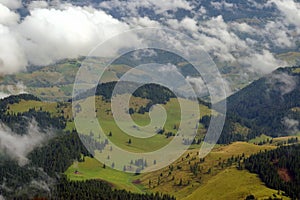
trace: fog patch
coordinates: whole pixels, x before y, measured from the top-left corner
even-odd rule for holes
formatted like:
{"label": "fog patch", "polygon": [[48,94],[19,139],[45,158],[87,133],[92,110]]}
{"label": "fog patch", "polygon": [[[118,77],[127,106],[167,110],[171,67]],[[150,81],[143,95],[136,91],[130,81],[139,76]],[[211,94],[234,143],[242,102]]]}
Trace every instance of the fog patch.
{"label": "fog patch", "polygon": [[299,121],[297,120],[286,117],[284,117],[282,121],[282,122],[286,127],[291,134],[297,134],[295,133],[299,132],[298,125],[299,127]]}
{"label": "fog patch", "polygon": [[8,127],[4,124],[0,124],[0,150],[9,156],[13,159],[17,160],[19,165],[23,166],[28,163],[28,160],[27,155],[35,148],[39,146],[49,139],[53,134],[49,131],[46,133],[42,133],[42,132],[38,126],[37,122],[34,120],[32,120],[27,128],[28,130],[28,134],[20,135],[19,135],[15,133]]}
{"label": "fog patch", "polygon": [[278,74],[273,74],[271,75],[269,80],[268,80],[270,85],[273,90],[280,91],[280,92],[282,96],[291,92],[296,88],[297,84],[297,78],[286,73],[276,73]]}

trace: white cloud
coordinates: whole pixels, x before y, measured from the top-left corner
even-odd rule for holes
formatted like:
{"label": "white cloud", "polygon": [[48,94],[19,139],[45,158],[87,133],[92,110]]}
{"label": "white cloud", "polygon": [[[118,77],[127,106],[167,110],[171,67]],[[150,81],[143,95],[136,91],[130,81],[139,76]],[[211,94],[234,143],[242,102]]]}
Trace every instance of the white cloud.
{"label": "white cloud", "polygon": [[204,6],[201,6],[197,12],[197,13],[201,15],[205,15],[207,12],[207,11]]}
{"label": "white cloud", "polygon": [[187,76],[186,79],[186,81],[190,83],[196,93],[197,97],[201,97],[206,96],[209,94],[208,91],[207,87],[202,78],[200,77],[193,77]]}
{"label": "white cloud", "polygon": [[3,99],[10,96],[11,95],[3,92],[0,92],[0,99]]}
{"label": "white cloud", "polygon": [[[266,24],[265,30],[256,28],[253,27],[244,22],[240,23],[236,22],[228,23],[224,21],[222,16],[216,16],[204,22],[200,23],[200,32],[202,33],[199,37],[199,42],[205,50],[209,51],[212,55],[216,56],[218,60],[234,63],[238,62],[242,67],[254,72],[262,73],[264,74],[272,71],[279,67],[287,65],[284,61],[278,60],[269,49],[270,44],[266,41],[270,41],[274,44],[283,47],[288,47],[293,46],[291,42],[293,38],[286,33],[284,27],[280,26],[280,23],[270,22]],[[248,38],[242,39],[238,36],[238,32],[247,33],[251,35],[260,36],[260,40]]]}
{"label": "white cloud", "polygon": [[205,23],[203,27],[201,27],[201,31],[202,31],[207,34],[213,36],[218,39],[222,42],[228,46],[228,48],[235,48],[237,45],[241,47],[245,47],[245,46],[244,42],[239,39],[238,36],[229,30],[229,27],[227,23],[225,23],[222,16],[218,16],[214,18],[213,18]]}
{"label": "white cloud", "polygon": [[28,5],[27,6],[29,10],[32,10],[38,8],[47,8],[49,6],[47,2],[48,1],[33,1]]}
{"label": "white cloud", "polygon": [[20,94],[27,93],[26,91],[27,87],[21,82],[19,82],[15,85],[1,85],[0,88],[0,99],[6,98],[7,97],[11,95],[16,95]]}
{"label": "white cloud", "polygon": [[134,51],[132,56],[134,60],[140,60],[144,58],[147,58],[157,56],[156,50],[155,52],[153,49],[141,49],[139,50]]}
{"label": "white cloud", "polygon": [[284,117],[282,122],[287,128],[291,133],[292,134],[294,134],[298,132],[299,131],[298,127],[299,125],[299,121],[295,120],[296,119],[291,119],[287,117]]}
{"label": "white cloud", "polygon": [[181,8],[181,9],[190,10],[192,9],[192,7],[187,1],[183,0],[170,0],[166,1],[156,0],[151,0],[141,1],[131,0],[125,1],[114,0],[110,1],[104,1],[100,3],[100,7],[108,9],[114,9],[118,8],[121,12],[120,14],[125,15],[138,16],[139,9],[144,8],[151,8],[155,13],[156,14],[165,14],[167,10],[168,11],[170,10],[172,11],[176,11]]}
{"label": "white cloud", "polygon": [[220,60],[223,61],[235,62],[237,60],[233,54],[235,52],[243,52],[248,51],[249,47],[244,40],[241,40],[234,32],[230,30],[230,26],[224,21],[222,16],[218,16],[207,20],[204,22],[200,23],[199,30],[200,28],[201,35],[199,35],[199,42],[203,47],[206,51],[210,52]]}
{"label": "white cloud", "polygon": [[[268,21],[263,27],[251,26],[245,22],[225,22],[222,15],[198,21],[207,11],[202,5],[198,11],[193,10],[193,2],[182,0],[161,1],[157,0],[138,1],[134,0],[124,1],[113,0],[100,3],[100,7],[112,10],[119,13],[123,17],[119,20],[101,10],[90,7],[79,7],[68,4],[49,5],[44,1],[34,1],[29,4],[30,15],[18,24],[18,15],[4,6],[0,7],[0,17],[5,25],[0,26],[0,46],[8,46],[8,49],[0,51],[0,73],[11,73],[25,69],[26,64],[45,65],[64,58],[74,58],[88,53],[96,45],[115,35],[131,28],[154,27],[171,28],[187,34],[195,39],[195,48],[201,47],[219,61],[233,63],[239,62],[244,67],[264,73],[283,65],[284,63],[276,59],[269,49],[272,46],[293,47],[295,39],[288,27],[286,22],[292,22],[292,19]],[[170,11],[175,11],[180,8],[190,10],[193,17],[184,17],[178,21]],[[137,42],[135,36],[131,38],[120,38],[111,46],[130,46]],[[151,16],[140,16],[138,11],[142,8],[151,8],[155,13],[164,16],[154,20]],[[233,8],[237,5],[223,1],[211,3],[224,8]],[[271,0],[281,6],[281,11],[285,14],[287,9],[282,4],[282,0]],[[298,2],[288,6],[292,10],[298,9]],[[241,38],[241,33],[248,33],[250,38]],[[109,52],[109,47],[103,52]]]}
{"label": "white cloud", "polygon": [[298,33],[300,30],[300,3],[298,3],[293,0],[270,0],[270,2],[274,3],[282,14],[284,15],[286,23],[294,25],[298,28]]}
{"label": "white cloud", "polygon": [[169,26],[175,30],[181,30],[188,31],[188,33],[196,34],[198,31],[197,21],[194,19],[188,17],[184,17],[180,22],[178,20],[174,19],[169,19],[167,22]]}
{"label": "white cloud", "polygon": [[0,4],[2,4],[11,9],[17,9],[21,7],[22,7],[22,3],[21,0],[0,0]]}
{"label": "white cloud", "polygon": [[258,9],[262,9],[266,7],[270,6],[268,2],[267,3],[261,2],[254,0],[247,0],[250,4],[251,5]]}
{"label": "white cloud", "polygon": [[[129,28],[127,24],[119,21],[111,16],[102,11],[95,10],[91,8],[73,7],[68,7],[62,10],[54,9],[33,9],[30,16],[27,16],[24,20],[18,27],[18,31],[24,38],[22,43],[28,59],[30,63],[38,65],[44,64],[42,65],[48,64],[56,60],[64,58],[76,57],[82,55],[87,55],[90,50],[98,44],[115,35]],[[120,42],[120,46],[128,41]]]}
{"label": "white cloud", "polygon": [[277,59],[274,56],[270,51],[264,49],[261,53],[257,52],[254,53],[247,57],[243,57],[238,59],[238,61],[244,65],[249,66],[251,70],[253,70],[262,73],[269,73],[274,70],[281,66],[285,66],[286,64],[285,62]]}
{"label": "white cloud", "polygon": [[194,23],[195,27],[192,29],[184,28],[184,24],[187,28],[188,23],[182,23],[175,19],[168,19],[167,21],[168,25],[177,30],[182,30],[189,34],[192,33],[192,37],[198,41],[197,44],[201,46],[212,55],[214,60],[235,64],[238,62],[242,68],[255,72],[263,73],[267,73],[279,67],[287,65],[284,61],[277,59],[270,49],[271,47],[284,48],[290,48],[295,46],[296,37],[293,33],[293,29],[290,29],[279,19],[272,21],[267,21],[263,26],[251,25],[245,22],[240,22],[236,21],[232,22],[225,22],[222,15]]}
{"label": "white cloud", "polygon": [[14,12],[10,11],[10,9],[5,6],[4,5],[0,3],[0,24],[7,25],[12,25],[17,24],[17,23],[19,19],[19,15]]}
{"label": "white cloud", "polygon": [[[204,97],[208,96],[212,97],[213,94],[214,98],[215,99],[210,99],[213,101],[210,103],[216,103],[225,98],[223,97],[225,97],[231,94],[232,92],[226,79],[224,78],[216,78],[215,77],[214,82],[207,83],[201,78],[203,77],[193,77],[187,76],[186,81],[188,81],[190,83],[194,90],[198,98],[199,97]],[[224,88],[224,92],[223,90]]]}
{"label": "white cloud", "polygon": [[131,26],[136,27],[160,27],[161,25],[158,21],[152,20],[147,17],[135,17],[130,19],[129,18],[129,23],[130,21]]}
{"label": "white cloud", "polygon": [[6,86],[6,88],[10,94],[14,95],[27,93],[26,90],[27,87],[22,83],[24,82],[18,82],[17,84],[13,86],[11,85]]}
{"label": "white cloud", "polygon": [[175,65],[168,63],[168,64],[160,66],[158,69],[159,72],[165,72],[163,73],[170,72],[178,72],[177,67]]}
{"label": "white cloud", "polygon": [[187,1],[183,0],[175,0],[165,1],[157,0],[154,0],[150,1],[155,8],[157,14],[165,12],[168,10],[172,10],[175,11],[179,8],[185,9],[187,10],[191,10],[192,8]]}
{"label": "white cloud", "polygon": [[269,36],[269,38],[272,42],[274,44],[278,47],[292,47],[295,45],[294,40],[295,42],[295,38],[292,37],[290,31],[284,24],[279,21],[274,22],[272,21],[270,22],[268,22],[265,27],[265,32],[266,36]]}
{"label": "white cloud", "polygon": [[3,124],[0,124],[0,148],[2,152],[4,152],[12,158],[17,160],[20,165],[25,165],[28,161],[28,160],[26,156],[36,147],[42,144],[45,140],[51,136],[51,134],[49,135],[50,134],[41,133],[35,121],[34,121],[29,124],[28,130],[28,134],[20,135],[17,134],[13,132],[7,127]]}
{"label": "white cloud", "polygon": [[257,31],[252,27],[246,23],[242,22],[243,23],[234,22],[232,23],[231,24],[232,28],[235,30],[246,33],[253,34]]}
{"label": "white cloud", "polygon": [[219,10],[223,9],[223,8],[227,9],[231,9],[236,7],[236,5],[232,3],[229,3],[224,0],[220,1],[222,2],[214,1],[216,2],[211,2],[211,5],[215,8]]}
{"label": "white cloud", "polygon": [[22,47],[17,40],[17,35],[13,32],[7,27],[0,24],[0,47],[1,45],[0,52],[0,74],[9,74],[17,72],[21,70],[25,70],[27,64],[26,57],[23,51]]}
{"label": "white cloud", "polygon": [[270,78],[268,80],[271,87],[274,90],[280,91],[281,95],[284,95],[289,93],[293,91],[297,86],[297,78],[293,76],[291,76],[286,73],[277,73],[275,74],[271,74]]}
{"label": "white cloud", "polygon": [[281,49],[288,48],[295,48],[295,42],[300,39],[299,35],[300,33],[300,22],[299,24],[300,16],[300,4],[292,0],[283,1],[281,0],[269,0],[264,3],[258,3],[254,0],[247,0],[258,9],[262,9],[264,8],[271,7],[278,8],[279,12],[273,13],[277,15],[273,20],[268,20],[264,23],[261,24],[262,26],[249,27],[246,23],[237,23],[235,22],[231,24],[234,25],[234,29],[239,31],[246,32],[260,38],[260,43],[268,49],[271,45],[277,48]]}

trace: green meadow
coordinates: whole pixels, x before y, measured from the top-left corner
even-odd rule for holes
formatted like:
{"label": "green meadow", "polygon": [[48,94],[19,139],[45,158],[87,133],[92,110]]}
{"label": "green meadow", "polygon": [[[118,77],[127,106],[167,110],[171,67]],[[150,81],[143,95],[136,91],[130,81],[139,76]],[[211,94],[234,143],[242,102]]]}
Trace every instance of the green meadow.
{"label": "green meadow", "polygon": [[254,195],[256,199],[267,199],[270,197],[274,198],[276,197],[284,200],[289,198],[282,195],[278,195],[278,191],[267,187],[263,183],[256,174],[253,174],[245,170],[238,170],[235,168],[228,168],[218,174],[214,176],[204,184],[202,185],[196,190],[191,194],[182,200],[197,200],[201,199],[210,200],[216,199],[220,200],[235,199],[245,199],[249,195]]}
{"label": "green meadow", "polygon": [[[236,156],[244,154],[248,156],[253,153],[263,150],[269,150],[277,147],[265,144],[260,146],[244,142],[236,142],[229,145],[216,146],[210,154],[206,157],[202,167],[202,171],[197,177],[193,176],[189,169],[197,155],[198,149],[189,150],[181,157],[171,165],[174,169],[170,176],[170,168],[168,167],[152,172],[138,175],[114,170],[108,167],[103,168],[103,164],[99,163],[96,159],[85,157],[85,162],[79,162],[75,161],[73,165],[64,173],[72,180],[101,179],[110,183],[115,187],[121,189],[126,189],[135,192],[155,192],[168,193],[173,195],[178,199],[190,200],[207,199],[244,199],[251,194],[260,199],[277,196],[282,198],[282,195],[278,195],[276,190],[266,187],[256,174],[252,174],[246,170],[238,170],[233,166],[227,167],[220,169],[216,164],[221,160],[226,160],[232,156]],[[179,179],[183,179],[183,185],[178,186]],[[211,174],[206,173],[209,168],[213,169]],[[157,183],[158,178],[160,182],[158,186]],[[283,199],[289,199],[284,196]],[[149,184],[151,181],[151,187]]]}
{"label": "green meadow", "polygon": [[[98,161],[95,159],[87,157],[85,157],[85,161],[83,162],[74,162],[74,164],[68,168],[68,170],[64,173],[72,180],[80,180],[97,179],[106,181],[110,183],[116,188],[121,189],[125,189],[133,192],[142,193],[141,189],[136,185],[132,183],[136,178],[134,174],[127,173],[115,170],[108,167],[103,168],[103,164],[102,164]],[[74,172],[77,171],[77,173]]]}

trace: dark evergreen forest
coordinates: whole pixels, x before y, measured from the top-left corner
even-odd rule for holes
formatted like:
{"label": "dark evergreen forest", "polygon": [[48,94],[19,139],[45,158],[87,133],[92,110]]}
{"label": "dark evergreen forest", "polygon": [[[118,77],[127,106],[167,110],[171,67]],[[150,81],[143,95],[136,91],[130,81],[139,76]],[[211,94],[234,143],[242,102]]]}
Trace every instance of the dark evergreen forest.
{"label": "dark evergreen forest", "polygon": [[283,146],[271,151],[261,152],[257,154],[251,156],[245,160],[245,167],[251,172],[259,174],[260,178],[265,182],[267,186],[273,188],[277,190],[283,190],[286,194],[294,199],[300,199],[300,152],[300,145],[291,145],[289,146]]}

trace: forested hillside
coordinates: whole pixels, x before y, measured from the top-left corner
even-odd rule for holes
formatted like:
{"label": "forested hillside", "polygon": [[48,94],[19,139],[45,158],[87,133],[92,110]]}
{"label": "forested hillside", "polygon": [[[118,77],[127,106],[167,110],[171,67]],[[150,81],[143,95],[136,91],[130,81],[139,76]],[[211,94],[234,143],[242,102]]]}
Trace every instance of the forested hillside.
{"label": "forested hillside", "polygon": [[162,195],[158,193],[152,194],[136,194],[129,192],[125,190],[117,190],[113,189],[111,185],[105,182],[97,180],[77,181],[68,181],[66,177],[62,177],[59,182],[54,188],[52,192],[52,199],[59,199],[70,200],[74,199],[87,200],[93,199],[102,200],[124,200],[128,199],[133,200],[175,200],[175,198],[168,195]]}
{"label": "forested hillside", "polygon": [[[70,181],[61,176],[75,161],[84,162],[86,156],[93,157],[82,144],[75,129],[69,128],[72,121],[70,111],[70,102],[62,103],[52,103],[39,104],[41,107],[34,106],[34,102],[39,103],[40,99],[28,94],[24,94],[17,96],[11,96],[0,101],[0,114],[2,123],[9,127],[13,132],[21,136],[28,134],[26,128],[34,118],[40,128],[41,134],[46,134],[48,128],[55,132],[55,137],[51,138],[42,145],[37,147],[28,154],[29,163],[22,165],[6,156],[2,155],[1,166],[1,183],[6,186],[1,188],[1,193],[8,197],[30,198],[41,197],[63,199],[67,197],[80,197],[87,196],[91,198],[115,199],[128,197],[128,199],[174,199],[170,196],[154,194],[145,195],[135,194],[125,191],[111,189],[111,185],[101,181],[95,180],[82,182]],[[274,137],[292,134],[299,129],[298,124],[291,125],[287,123],[300,120],[299,90],[299,68],[293,68],[279,69],[273,73],[253,83],[234,95],[228,98],[228,113],[222,134],[219,143],[228,144],[235,141],[249,140],[262,134]],[[285,158],[282,150],[268,154],[260,154],[251,157],[245,161],[246,168],[252,172],[258,173],[267,186],[285,191],[288,196],[297,197],[298,190],[296,186],[299,182],[296,167],[298,162],[297,151],[288,150],[290,156],[283,161],[274,159],[273,154],[280,158]],[[175,97],[174,93],[164,87],[153,84],[148,84],[136,90],[133,95],[138,101],[145,102],[144,106],[139,105],[135,108],[129,113],[141,115],[145,114],[153,104],[168,104],[170,99]],[[103,106],[109,102],[116,82],[103,83],[96,88],[96,93],[99,97]],[[208,113],[199,120],[205,129],[209,126],[210,117]],[[18,104],[26,105],[28,102],[28,108],[18,112]],[[45,179],[44,183],[47,189],[35,186],[35,182],[39,183]],[[92,95],[90,91],[76,97],[80,99]],[[289,181],[282,181],[282,174],[285,174]],[[98,147],[102,145],[95,140],[94,144]],[[127,83],[122,92],[128,91]],[[114,137],[118,134],[114,131],[110,137]],[[83,191],[79,188],[90,188]],[[204,104],[208,105],[200,100],[200,104]],[[100,192],[103,196],[97,196]],[[263,166],[257,163],[264,163]],[[265,161],[270,158],[270,162]],[[65,130],[68,125],[68,131]],[[110,192],[103,192],[105,190]]]}
{"label": "forested hillside", "polygon": [[283,190],[286,194],[294,199],[300,199],[300,167],[300,145],[292,145],[290,146],[283,146],[274,150],[270,151],[262,152],[251,156],[245,160],[245,167],[251,172],[259,174],[260,178],[266,183],[266,185],[277,190]]}
{"label": "forested hillside", "polygon": [[[263,134],[274,137],[290,135],[295,134],[299,127],[299,123],[292,123],[300,120],[300,113],[298,108],[300,107],[300,78],[299,67],[292,67],[288,68],[280,68],[268,75],[252,83],[248,86],[238,92],[227,98],[227,114],[225,126],[219,142],[222,143],[226,143],[238,140],[248,140],[260,135]],[[238,129],[237,127],[243,127]]]}
{"label": "forested hillside", "polygon": [[35,198],[58,199],[94,199],[155,199],[159,200],[176,199],[168,195],[152,194],[136,194],[123,190],[116,190],[110,185],[100,180],[94,180],[83,182],[70,182],[65,178],[61,176],[73,162],[75,160],[83,162],[85,156],[93,157],[86,149],[78,136],[77,130],[68,131],[64,131],[66,120],[61,114],[57,117],[52,115],[42,109],[30,109],[26,112],[20,112],[16,114],[9,112],[9,105],[15,104],[25,100],[41,101],[32,95],[23,94],[18,96],[12,96],[0,101],[1,113],[0,111],[1,122],[11,128],[11,131],[20,136],[25,136],[29,134],[26,127],[34,119],[40,128],[40,134],[46,134],[46,130],[50,127],[55,137],[49,139],[46,143],[37,147],[27,155],[28,162],[22,164],[5,153],[6,149],[0,155],[1,158],[0,163],[0,194],[10,199],[30,199]]}

